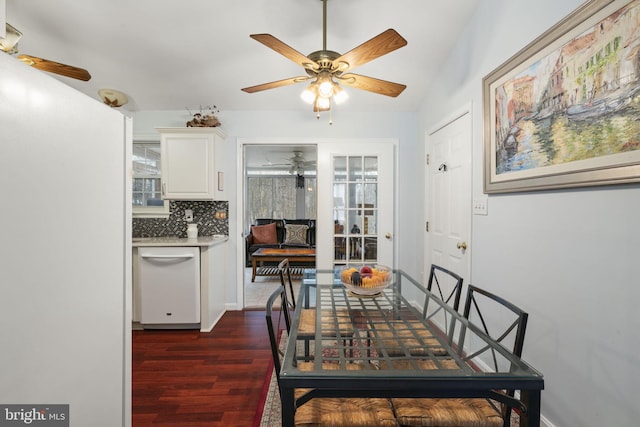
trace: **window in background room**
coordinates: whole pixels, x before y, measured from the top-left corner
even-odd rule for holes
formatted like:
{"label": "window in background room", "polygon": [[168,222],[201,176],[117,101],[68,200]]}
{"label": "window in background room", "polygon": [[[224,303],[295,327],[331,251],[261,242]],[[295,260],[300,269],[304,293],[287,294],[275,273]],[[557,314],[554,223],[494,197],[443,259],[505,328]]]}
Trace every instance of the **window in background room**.
{"label": "window in background room", "polygon": [[161,196],[161,159],[160,142],[142,142],[138,141],[133,143],[132,161],[132,195],[133,217],[165,217],[169,215],[169,205],[168,201],[163,200]]}
{"label": "window in background room", "polygon": [[254,223],[255,219],[262,218],[292,219],[301,218],[316,219],[316,199],[315,195],[316,183],[316,178],[305,176],[303,188],[297,187],[297,176],[279,176],[257,175],[250,174],[247,178],[247,214],[248,226]]}

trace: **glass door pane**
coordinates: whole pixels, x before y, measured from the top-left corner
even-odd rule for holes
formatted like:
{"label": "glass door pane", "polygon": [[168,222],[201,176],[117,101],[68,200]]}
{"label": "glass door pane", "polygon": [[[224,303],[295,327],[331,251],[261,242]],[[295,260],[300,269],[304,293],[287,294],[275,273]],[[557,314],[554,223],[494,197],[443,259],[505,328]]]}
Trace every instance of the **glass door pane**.
{"label": "glass door pane", "polygon": [[334,230],[334,265],[377,263],[378,183],[378,156],[335,156],[333,160],[333,208]]}

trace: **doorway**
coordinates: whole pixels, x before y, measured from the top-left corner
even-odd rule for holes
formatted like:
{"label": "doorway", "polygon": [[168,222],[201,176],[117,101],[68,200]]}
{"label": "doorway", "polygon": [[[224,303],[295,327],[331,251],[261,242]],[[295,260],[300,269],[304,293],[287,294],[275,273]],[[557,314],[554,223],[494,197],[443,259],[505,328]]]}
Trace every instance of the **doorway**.
{"label": "doorway", "polygon": [[[265,268],[259,268],[254,278],[246,237],[257,220],[261,223],[276,221],[282,225],[284,220],[312,220],[316,220],[316,169],[317,149],[315,144],[311,143],[271,141],[247,141],[241,147],[243,165],[242,194],[240,209],[242,213],[241,225],[242,237],[240,244],[242,248],[242,282],[243,308],[263,308],[268,297],[279,284],[279,278],[276,274],[275,265],[268,264]],[[278,233],[277,243],[284,243],[283,225]]]}
{"label": "doorway", "polygon": [[467,107],[427,134],[426,152],[429,158],[425,173],[427,182],[425,186],[427,206],[426,210],[425,259],[424,271],[429,271],[430,264],[437,264],[458,274],[468,283],[470,276],[470,252],[472,191],[471,170],[472,131],[471,126],[471,108]]}

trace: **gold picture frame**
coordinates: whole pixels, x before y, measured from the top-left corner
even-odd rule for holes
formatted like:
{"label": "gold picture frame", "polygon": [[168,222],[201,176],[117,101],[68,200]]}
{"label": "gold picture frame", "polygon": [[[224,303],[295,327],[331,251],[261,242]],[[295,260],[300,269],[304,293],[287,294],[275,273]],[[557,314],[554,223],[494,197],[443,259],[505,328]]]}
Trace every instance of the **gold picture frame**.
{"label": "gold picture frame", "polygon": [[501,193],[640,182],[640,58],[640,0],[591,0],[584,4],[485,77],[483,81],[484,153],[484,193]]}

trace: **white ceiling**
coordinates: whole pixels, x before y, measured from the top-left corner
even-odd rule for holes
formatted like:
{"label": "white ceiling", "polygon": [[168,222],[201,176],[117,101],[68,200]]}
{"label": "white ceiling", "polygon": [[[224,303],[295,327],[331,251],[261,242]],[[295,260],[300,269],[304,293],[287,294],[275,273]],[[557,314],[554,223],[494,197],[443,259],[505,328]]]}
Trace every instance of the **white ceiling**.
{"label": "white ceiling", "polygon": [[[93,75],[89,83],[62,77],[57,78],[96,99],[99,88],[112,88],[127,93],[129,100],[126,110],[198,110],[200,106],[216,104],[220,110],[312,110],[299,97],[305,83],[252,94],[242,93],[241,88],[305,74],[301,67],[248,36],[253,33],[269,33],[305,55],[322,48],[322,1],[316,0],[6,0],[6,20],[23,33],[19,46],[20,52],[84,68]],[[408,41],[408,45],[355,69],[356,73],[407,85],[407,89],[396,99],[347,87],[351,99],[338,107],[346,111],[417,111],[434,74],[445,60],[477,5],[478,0],[328,0],[327,48],[343,54],[389,28],[393,28]]]}

